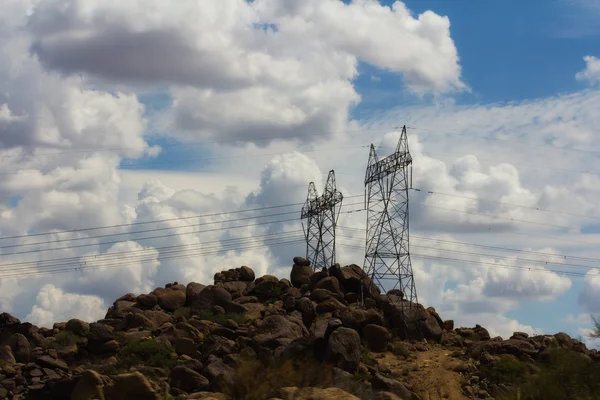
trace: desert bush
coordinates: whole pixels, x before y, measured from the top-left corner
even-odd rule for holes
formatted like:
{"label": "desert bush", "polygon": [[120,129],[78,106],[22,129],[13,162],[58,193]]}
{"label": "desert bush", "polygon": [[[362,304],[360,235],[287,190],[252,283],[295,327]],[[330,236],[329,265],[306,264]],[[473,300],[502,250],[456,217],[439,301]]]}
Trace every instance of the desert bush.
{"label": "desert bush", "polygon": [[395,341],[390,344],[390,351],[395,355],[399,357],[401,357],[408,358],[410,354],[410,351],[403,343],[399,341]]}
{"label": "desert bush", "polygon": [[182,317],[186,319],[186,320],[190,318],[191,313],[189,308],[180,308],[176,310],[175,309],[174,316],[176,318]]}
{"label": "desert bush", "polygon": [[75,345],[79,345],[85,343],[86,339],[79,336],[71,332],[67,331],[61,331],[55,336],[53,340],[49,338],[44,339],[41,346],[47,349],[52,349],[59,350]]}
{"label": "desert bush", "polygon": [[507,384],[519,384],[525,381],[528,369],[526,364],[520,361],[515,357],[511,355],[503,355],[500,359],[481,367],[481,371],[487,378],[490,382],[498,384],[500,383]]}
{"label": "desert bush", "polygon": [[96,369],[101,373],[108,375],[113,375],[122,373],[128,371],[130,368],[143,366],[147,371],[142,372],[146,375],[151,374],[153,368],[170,369],[175,366],[177,359],[171,346],[159,341],[155,339],[148,339],[144,340],[125,338],[122,346],[116,356],[117,362],[114,364],[101,366]]}
{"label": "desert bush", "polygon": [[209,312],[201,312],[196,314],[199,319],[214,322],[222,325],[224,321],[230,319],[234,321],[239,324],[245,323],[248,319],[245,314],[232,313],[216,314]]}
{"label": "desert bush", "polygon": [[365,364],[372,367],[377,365],[378,364],[376,359],[372,357],[372,356],[367,350],[363,350],[361,354],[361,361]]}
{"label": "desert bush", "polygon": [[277,389],[285,387],[319,387],[332,386],[332,368],[309,358],[299,358],[297,359],[287,359],[283,361],[273,361],[267,364],[257,361],[249,361],[239,365],[235,373],[235,385],[229,389],[228,395],[235,400],[242,400],[265,399],[275,396]]}
{"label": "desert bush", "polygon": [[599,398],[600,392],[600,364],[594,362],[585,355],[566,349],[553,349],[548,351],[543,360],[538,363],[540,370],[538,374],[529,376],[527,380],[518,387],[517,393],[513,393],[498,399],[507,400],[586,400]]}

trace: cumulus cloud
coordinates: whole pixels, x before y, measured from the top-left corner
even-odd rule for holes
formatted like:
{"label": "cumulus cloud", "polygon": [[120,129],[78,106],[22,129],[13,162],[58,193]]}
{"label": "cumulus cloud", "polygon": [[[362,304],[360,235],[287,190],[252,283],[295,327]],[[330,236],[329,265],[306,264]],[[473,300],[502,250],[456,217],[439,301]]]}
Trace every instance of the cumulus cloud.
{"label": "cumulus cloud", "polygon": [[79,295],[70,293],[66,293],[62,290],[52,285],[45,285],[41,289],[36,297],[37,303],[25,318],[29,322],[41,327],[52,328],[54,322],[58,322],[65,321],[72,318],[77,318],[87,322],[93,322],[103,318],[106,312],[105,304],[102,299],[96,296],[88,295]]}
{"label": "cumulus cloud", "polygon": [[45,68],[67,75],[86,73],[112,82],[169,86],[174,107],[155,122],[185,137],[228,137],[265,144],[257,139],[264,137],[304,137],[315,132],[323,132],[323,136],[345,129],[348,108],[361,100],[351,82],[358,76],[357,65],[360,61],[401,74],[407,87],[416,93],[443,93],[464,89],[456,46],[450,36],[450,20],[429,10],[415,18],[401,1],[388,8],[373,0],[344,3],[338,0],[304,1],[301,5],[269,0],[252,1],[236,0],[204,2],[201,8],[195,1],[185,0],[176,9],[161,1],[135,1],[124,4],[117,2],[71,0],[66,3],[50,0],[37,4],[29,20],[28,28],[34,38],[31,48]]}
{"label": "cumulus cloud", "polygon": [[579,304],[581,305],[591,312],[596,313],[600,313],[600,269],[594,268],[587,272],[584,279],[584,286],[579,296]]}
{"label": "cumulus cloud", "polygon": [[600,85],[600,59],[596,57],[587,55],[583,58],[587,66],[581,71],[576,74],[576,78],[577,80],[586,82],[592,85]]}

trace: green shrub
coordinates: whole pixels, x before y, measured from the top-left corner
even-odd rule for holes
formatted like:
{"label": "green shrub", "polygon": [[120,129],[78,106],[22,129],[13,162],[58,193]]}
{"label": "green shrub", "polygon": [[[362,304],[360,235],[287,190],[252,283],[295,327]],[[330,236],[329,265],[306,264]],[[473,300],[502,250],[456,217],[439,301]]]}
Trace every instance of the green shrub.
{"label": "green shrub", "polygon": [[71,332],[67,331],[60,331],[55,337],[54,335],[54,340],[47,338],[42,342],[42,347],[48,349],[52,349],[59,350],[75,345],[79,345],[85,342],[87,340]]}
{"label": "green shrub", "polygon": [[515,384],[519,384],[525,381],[528,369],[526,364],[520,361],[515,357],[511,355],[504,355],[499,359],[481,368],[482,373],[486,376],[489,381],[493,383]]}
{"label": "green shrub", "polygon": [[591,361],[588,357],[568,349],[552,349],[547,351],[538,365],[540,372],[535,375],[530,375],[525,382],[519,385],[516,392],[498,398],[502,400],[586,400],[599,398],[600,390],[600,364]]}
{"label": "green shrub", "polygon": [[367,351],[363,351],[361,355],[361,361],[365,364],[372,367],[378,365],[377,360],[371,356],[371,354]]}
{"label": "green shrub", "polygon": [[122,346],[116,355],[117,363],[110,365],[105,365],[97,368],[100,373],[108,375],[116,375],[128,371],[130,368],[142,366],[149,371],[142,372],[146,375],[151,375],[151,368],[171,369],[176,365],[177,358],[173,351],[172,347],[161,342],[153,338],[144,340],[134,339],[126,337]]}
{"label": "green shrub", "polygon": [[0,360],[0,369],[5,367],[7,364],[8,363],[4,360]]}
{"label": "green shrub", "polygon": [[190,318],[190,309],[188,308],[180,308],[176,310],[175,309],[174,316],[176,318],[182,317],[186,319],[186,320]]}
{"label": "green shrub", "polygon": [[245,323],[249,319],[245,314],[231,313],[218,314],[214,314],[210,312],[201,312],[196,315],[202,320],[205,320],[221,324],[226,320],[230,319],[234,321],[239,324]]}
{"label": "green shrub", "polygon": [[404,343],[398,341],[395,341],[391,343],[391,352],[395,355],[399,357],[409,358],[410,353],[409,349],[403,344]]}

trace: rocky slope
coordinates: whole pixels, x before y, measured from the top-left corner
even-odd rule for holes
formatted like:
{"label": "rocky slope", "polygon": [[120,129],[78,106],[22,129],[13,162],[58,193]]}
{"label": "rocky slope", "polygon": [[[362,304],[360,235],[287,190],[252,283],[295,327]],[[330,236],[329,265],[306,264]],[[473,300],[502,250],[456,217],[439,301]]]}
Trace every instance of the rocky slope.
{"label": "rocky slope", "polygon": [[[529,377],[545,377],[544,365],[563,349],[587,370],[600,364],[600,354],[564,333],[531,337],[524,333],[515,333],[510,339],[492,338],[484,327],[454,328],[454,321],[445,321],[432,309],[415,304],[411,311],[421,322],[405,330],[398,306],[402,300],[399,292],[383,295],[364,286],[366,308],[359,307],[358,298],[363,284],[362,269],[355,265],[333,267],[314,274],[307,260],[295,257],[289,280],[266,275],[256,279],[253,271],[246,266],[215,274],[213,285],[172,283],[143,295],[127,294],[115,301],[103,320],[92,323],[74,320],[54,324],[53,329],[38,328],[6,314],[0,314],[0,399],[71,399],[75,400],[168,399],[432,399],[508,398],[518,391],[529,390],[524,385]],[[412,340],[421,333],[426,340]]]}

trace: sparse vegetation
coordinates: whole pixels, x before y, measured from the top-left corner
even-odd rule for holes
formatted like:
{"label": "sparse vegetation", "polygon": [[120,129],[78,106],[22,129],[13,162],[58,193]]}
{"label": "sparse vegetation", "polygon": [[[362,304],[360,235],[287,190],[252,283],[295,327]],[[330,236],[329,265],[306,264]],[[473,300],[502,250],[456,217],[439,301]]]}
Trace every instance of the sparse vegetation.
{"label": "sparse vegetation", "polygon": [[528,369],[526,364],[520,361],[515,357],[511,355],[503,355],[500,359],[495,361],[489,365],[482,366],[481,371],[491,383],[519,384],[525,381]]}
{"label": "sparse vegetation", "polygon": [[408,348],[402,342],[398,341],[395,341],[391,343],[390,349],[393,354],[399,357],[407,358],[410,356],[410,352]]}
{"label": "sparse vegetation", "polygon": [[280,388],[285,387],[324,387],[333,383],[330,368],[323,368],[323,365],[313,359],[287,359],[283,361],[274,361],[268,364],[261,363],[260,361],[249,361],[242,364],[236,369],[236,374],[235,379],[236,385],[230,388],[228,395],[235,400],[241,400],[266,399],[274,396],[276,391]]}
{"label": "sparse vegetation", "polygon": [[197,317],[202,320],[206,320],[220,324],[223,324],[224,321],[229,319],[234,321],[239,324],[241,324],[247,321],[247,316],[243,314],[233,313],[216,314],[208,312],[202,312],[197,314]]}
{"label": "sparse vegetation", "polygon": [[42,347],[47,349],[51,349],[60,350],[75,345],[79,345],[86,342],[86,339],[79,336],[71,332],[67,331],[60,331],[54,338],[54,340],[47,338],[42,342]]}
{"label": "sparse vegetation", "polygon": [[371,356],[371,354],[367,351],[363,351],[361,355],[361,361],[365,364],[372,367],[377,365],[377,360]]}
{"label": "sparse vegetation", "polygon": [[[171,347],[153,338],[144,340],[125,338],[123,344],[116,357],[117,363],[110,365],[105,365],[98,368],[99,372],[109,375],[113,375],[127,371],[131,368],[142,365],[147,368],[173,368],[177,359]],[[148,375],[149,371],[144,371],[144,375]]]}
{"label": "sparse vegetation", "polygon": [[592,361],[585,355],[573,352],[567,349],[553,349],[548,351],[543,361],[537,362],[541,370],[538,374],[529,376],[525,382],[519,385],[517,393],[512,393],[499,399],[506,400],[561,400],[566,399],[579,400],[596,399],[600,390],[600,365]]}
{"label": "sparse vegetation", "polygon": [[189,308],[178,308],[174,313],[174,317],[177,319],[181,317],[182,317],[187,320],[188,319],[190,318],[191,313]]}

